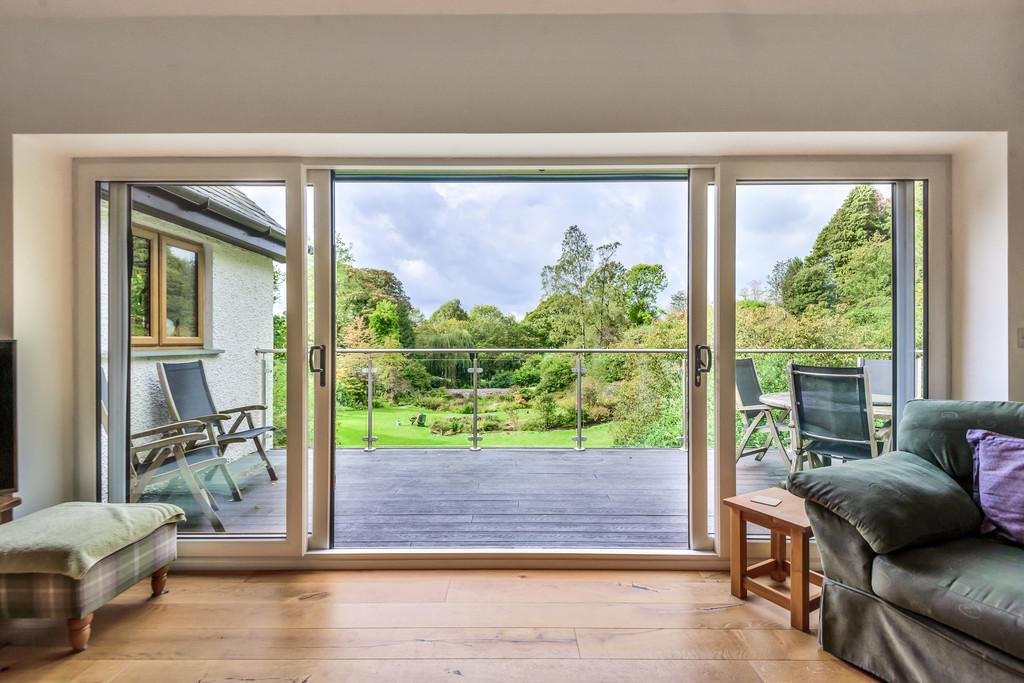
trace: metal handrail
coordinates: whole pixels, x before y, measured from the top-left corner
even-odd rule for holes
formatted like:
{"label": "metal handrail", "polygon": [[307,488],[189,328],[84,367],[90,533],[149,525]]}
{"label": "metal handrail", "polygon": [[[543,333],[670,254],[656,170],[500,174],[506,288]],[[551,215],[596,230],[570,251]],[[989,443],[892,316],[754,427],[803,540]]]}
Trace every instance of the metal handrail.
{"label": "metal handrail", "polygon": [[[361,370],[367,381],[367,436],[362,438],[366,442],[365,451],[374,451],[377,438],[373,432],[373,407],[374,379],[373,356],[387,354],[470,354],[471,361],[472,386],[470,390],[473,402],[471,435],[467,437],[474,452],[480,450],[480,442],[484,440],[479,431],[479,377],[482,370],[479,363],[479,354],[507,354],[548,353],[576,354],[574,366],[576,402],[576,434],[573,438],[575,450],[584,450],[582,403],[582,383],[586,370],[583,364],[583,356],[590,354],[666,354],[682,356],[681,363],[677,369],[680,375],[682,395],[681,445],[684,450],[688,447],[687,417],[688,411],[688,363],[689,351],[683,348],[488,348],[459,347],[455,348],[335,348],[336,355],[355,354],[367,354],[367,366]],[[818,348],[763,349],[753,348],[740,348],[735,350],[736,354],[891,354],[893,349],[851,348],[838,349]],[[287,349],[269,348],[255,348],[257,354],[285,354]]]}
{"label": "metal handrail", "polygon": [[[683,348],[508,348],[467,348],[336,348],[334,352],[339,354],[352,353],[381,354],[402,353],[645,353],[688,354],[688,350]],[[738,348],[734,351],[739,354],[800,353],[800,354],[821,353],[850,354],[854,353],[891,354],[894,350],[890,348]],[[255,348],[256,354],[273,353],[286,353],[286,348]],[[915,353],[922,354],[924,349],[915,349]]]}

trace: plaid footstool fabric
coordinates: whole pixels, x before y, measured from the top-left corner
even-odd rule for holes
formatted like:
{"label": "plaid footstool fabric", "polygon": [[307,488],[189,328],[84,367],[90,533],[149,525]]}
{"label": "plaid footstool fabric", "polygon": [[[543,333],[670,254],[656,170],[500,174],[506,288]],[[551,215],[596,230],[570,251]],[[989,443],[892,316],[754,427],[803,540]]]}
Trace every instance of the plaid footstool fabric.
{"label": "plaid footstool fabric", "polygon": [[138,582],[176,559],[176,523],[167,523],[146,536],[94,564],[81,579],[76,580],[63,575],[38,573],[0,574],[0,618],[83,618]]}

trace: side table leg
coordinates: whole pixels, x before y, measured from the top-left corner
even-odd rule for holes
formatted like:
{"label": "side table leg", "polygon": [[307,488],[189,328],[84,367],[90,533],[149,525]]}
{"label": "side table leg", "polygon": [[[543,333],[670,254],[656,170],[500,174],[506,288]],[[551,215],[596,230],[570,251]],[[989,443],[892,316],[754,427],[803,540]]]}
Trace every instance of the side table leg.
{"label": "side table leg", "polygon": [[780,582],[784,582],[787,574],[784,568],[786,557],[786,534],[779,531],[771,530],[771,558],[775,561],[776,565],[770,574],[773,581]]}
{"label": "side table leg", "polygon": [[792,549],[790,581],[791,585],[791,627],[805,632],[809,630],[809,534],[795,529],[792,534]]}
{"label": "side table leg", "polygon": [[744,583],[747,567],[747,545],[746,522],[741,511],[730,507],[730,564],[731,594],[739,598],[746,598],[747,592]]}

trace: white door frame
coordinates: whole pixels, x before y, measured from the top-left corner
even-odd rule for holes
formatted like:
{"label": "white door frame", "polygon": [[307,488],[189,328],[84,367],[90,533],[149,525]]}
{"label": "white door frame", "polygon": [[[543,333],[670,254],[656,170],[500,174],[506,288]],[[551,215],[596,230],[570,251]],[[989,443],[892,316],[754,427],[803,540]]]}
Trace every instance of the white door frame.
{"label": "white door frame", "polygon": [[80,500],[94,500],[97,492],[96,407],[97,316],[96,267],[96,218],[98,214],[96,184],[101,181],[133,183],[173,182],[283,182],[286,194],[286,223],[288,347],[298,351],[287,353],[288,439],[286,454],[287,488],[286,537],[225,539],[212,536],[179,537],[179,557],[262,558],[300,557],[306,551],[308,497],[307,493],[306,380],[306,236],[304,228],[304,183],[301,165],[295,160],[133,159],[78,159],[73,162],[74,214],[75,266],[76,397],[75,432],[75,497]]}
{"label": "white door frame", "polygon": [[[709,550],[649,551],[572,550],[512,551],[481,549],[395,551],[328,550],[330,481],[329,444],[315,442],[312,526],[308,523],[307,390],[307,275],[304,187],[314,185],[314,229],[319,244],[331,224],[329,172],[333,168],[458,169],[545,167],[621,169],[689,168],[693,178],[714,174],[717,222],[713,239],[715,268],[714,301],[735,301],[735,184],[743,180],[927,180],[928,190],[928,383],[931,398],[948,397],[950,360],[949,334],[950,164],[949,157],[636,158],[582,159],[485,160],[367,159],[80,159],[74,161],[74,236],[77,258],[75,263],[76,397],[76,499],[94,499],[96,488],[96,185],[98,181],[149,182],[285,182],[287,202],[288,326],[288,382],[287,537],[258,539],[181,538],[178,554],[190,566],[343,568],[348,567],[586,567],[723,568],[728,556],[728,531],[720,501],[735,492],[735,461],[728,449],[715,448],[713,484],[716,490],[718,532],[713,537],[691,517],[691,547]],[[735,310],[716,305],[713,343],[717,393],[714,398],[715,434],[730,433],[735,412],[734,363],[722,361],[735,357]],[[696,477],[703,464],[691,462],[691,512],[707,499],[707,477]],[[333,276],[333,267],[317,254],[315,295],[319,301],[325,278]],[[314,339],[320,344],[333,329],[317,318]],[[768,554],[766,544],[751,546],[751,555]],[[326,401],[325,392],[315,390],[316,402]],[[691,243],[691,278],[693,273],[695,243]],[[700,334],[690,330],[690,348]],[[690,282],[690,297],[701,287]]]}
{"label": "white door frame", "polygon": [[[718,192],[718,220],[716,240],[716,285],[715,302],[733,302],[736,298],[735,267],[736,239],[736,184],[743,181],[786,182],[892,182],[922,180],[927,182],[927,268],[926,277],[928,398],[949,398],[951,373],[950,284],[951,260],[951,162],[949,157],[866,157],[839,158],[795,157],[725,157],[721,159]],[[735,306],[716,306],[715,345],[718,359],[736,358]],[[717,520],[727,519],[727,511],[720,501],[735,494],[735,457],[718,447],[715,454],[719,490]],[[732,434],[736,403],[735,391],[718,390],[715,399],[715,434]],[[716,363],[717,386],[732,388],[735,382],[735,363]],[[715,541],[719,556],[727,558],[729,551],[729,527],[719,522]]]}

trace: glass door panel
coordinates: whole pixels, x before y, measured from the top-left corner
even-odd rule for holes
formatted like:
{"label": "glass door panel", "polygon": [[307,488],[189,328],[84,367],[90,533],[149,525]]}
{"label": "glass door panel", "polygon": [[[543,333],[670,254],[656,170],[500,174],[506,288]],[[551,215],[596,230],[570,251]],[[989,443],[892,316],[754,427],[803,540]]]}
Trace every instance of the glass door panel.
{"label": "glass door panel", "polygon": [[[684,445],[691,414],[690,333],[690,196],[686,173],[576,174],[406,175],[381,173],[336,175],[333,187],[335,233],[321,244],[334,258],[333,336],[335,368],[331,398],[335,420],[333,543],[334,547],[690,548],[690,459]],[[706,514],[703,480],[699,516]]]}
{"label": "glass door panel", "polygon": [[[238,534],[283,535],[286,530],[286,465],[288,396],[285,367],[286,302],[285,189],[283,184],[205,183],[112,183],[100,185],[100,234],[98,253],[101,405],[105,419],[101,425],[101,444],[111,444],[100,460],[101,500],[174,503],[185,509],[188,521],[178,527],[181,534]],[[114,451],[128,454],[125,461],[113,461]],[[126,449],[112,447],[123,438]]]}
{"label": "glass door panel", "polygon": [[834,368],[864,367],[869,379],[876,416],[876,432],[883,449],[891,446],[894,405],[897,413],[903,401],[922,394],[924,283],[923,255],[924,249],[923,183],[901,182],[773,182],[739,183],[736,188],[736,369],[737,413],[735,423],[736,489],[739,494],[774,485],[793,465],[795,448],[788,365],[792,364]]}

